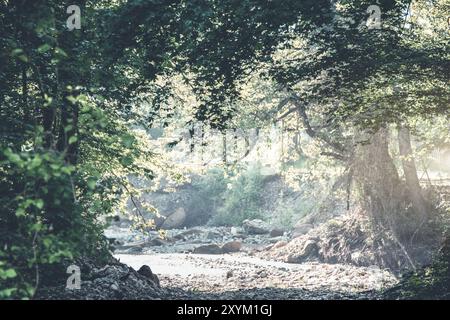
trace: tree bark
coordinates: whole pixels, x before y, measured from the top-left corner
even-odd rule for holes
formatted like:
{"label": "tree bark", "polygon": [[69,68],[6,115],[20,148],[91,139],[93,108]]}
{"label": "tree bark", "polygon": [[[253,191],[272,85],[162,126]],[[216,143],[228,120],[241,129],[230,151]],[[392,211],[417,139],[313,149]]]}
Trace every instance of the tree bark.
{"label": "tree bark", "polygon": [[398,131],[398,136],[399,152],[402,159],[402,164],[408,195],[415,211],[416,215],[423,217],[423,219],[428,219],[428,212],[426,202],[422,194],[422,191],[417,173],[417,171],[413,154],[411,142],[410,132],[409,128],[403,126],[399,126]]}
{"label": "tree bark", "polygon": [[222,157],[223,165],[226,166],[227,164],[227,143],[226,130],[222,132]]}
{"label": "tree bark", "polygon": [[389,153],[388,144],[388,129],[382,128],[373,135],[368,143],[359,146],[355,155],[354,176],[362,189],[363,201],[374,222],[378,226],[387,227],[395,230],[398,223],[398,218],[401,218],[397,214],[400,210],[399,204],[401,196],[399,193],[400,187],[400,181],[397,170]]}

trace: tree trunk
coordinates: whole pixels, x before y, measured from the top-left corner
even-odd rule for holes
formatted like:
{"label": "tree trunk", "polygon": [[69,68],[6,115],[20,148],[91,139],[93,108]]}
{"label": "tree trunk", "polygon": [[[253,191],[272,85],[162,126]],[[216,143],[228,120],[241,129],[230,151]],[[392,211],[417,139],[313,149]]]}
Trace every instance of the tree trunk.
{"label": "tree trunk", "polygon": [[422,190],[420,185],[412,150],[410,134],[409,128],[401,126],[399,126],[398,131],[398,139],[400,156],[402,157],[402,165],[409,199],[412,203],[413,209],[418,217],[422,217],[423,221],[428,220],[428,212],[426,202],[422,194]]}
{"label": "tree trunk", "polygon": [[226,131],[225,129],[222,133],[222,161],[224,166],[228,165],[227,164],[227,142]]}
{"label": "tree trunk", "polygon": [[400,178],[392,158],[389,153],[388,129],[382,128],[371,137],[367,144],[362,144],[356,148],[353,165],[354,171],[354,180],[361,191],[361,203],[371,218],[375,237],[381,234],[379,243],[384,246],[388,243],[394,243],[404,255],[403,263],[406,262],[414,267],[414,261],[420,261],[427,259],[417,245],[419,243],[427,243],[431,240],[427,222],[427,205],[422,195],[413,158],[409,131],[403,129],[398,136],[400,152],[404,158],[402,162],[405,173],[405,183]]}
{"label": "tree trunk", "polygon": [[387,226],[392,224],[392,215],[398,211],[398,203],[399,195],[398,193],[400,182],[396,168],[390,155],[388,149],[388,132],[386,128],[382,128],[372,136],[367,144],[359,146],[356,154],[355,173],[355,177],[362,189],[363,195],[363,199],[375,223],[382,226]]}

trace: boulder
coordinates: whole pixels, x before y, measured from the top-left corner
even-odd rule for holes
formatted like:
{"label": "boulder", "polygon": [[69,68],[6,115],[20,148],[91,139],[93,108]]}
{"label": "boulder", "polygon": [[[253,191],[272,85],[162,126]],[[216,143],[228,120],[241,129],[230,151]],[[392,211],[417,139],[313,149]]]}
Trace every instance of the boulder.
{"label": "boulder", "polygon": [[240,238],[241,239],[246,238],[246,235],[243,229],[239,227],[231,227],[230,232],[231,235],[236,238]]}
{"label": "boulder", "polygon": [[236,252],[240,251],[242,247],[242,243],[239,241],[232,241],[225,243],[222,247],[223,254],[224,253],[229,253]]}
{"label": "boulder", "polygon": [[215,244],[208,244],[210,245],[206,245],[200,246],[194,249],[193,252],[195,254],[221,254],[223,253],[222,248]]}
{"label": "boulder", "polygon": [[143,265],[137,272],[139,274],[154,282],[159,288],[160,286],[159,278],[152,272],[151,268],[147,265]]}
{"label": "boulder", "polygon": [[161,227],[163,229],[174,229],[182,227],[186,219],[186,215],[185,211],[183,207],[179,207],[175,212],[168,216],[162,224]]}
{"label": "boulder", "polygon": [[223,236],[222,234],[216,231],[209,231],[206,236],[206,239],[210,240],[214,240],[220,238],[224,237]]}
{"label": "boulder", "polygon": [[276,242],[271,248],[273,249],[280,248],[288,244],[288,242],[283,240]]}
{"label": "boulder", "polygon": [[243,227],[245,231],[249,234],[266,234],[270,232],[270,229],[268,224],[262,220],[258,219],[249,220],[247,219],[243,221]]}
{"label": "boulder", "polygon": [[160,238],[155,238],[150,241],[149,241],[148,245],[151,246],[158,246],[167,245],[168,243],[169,242]]}
{"label": "boulder", "polygon": [[302,249],[300,252],[294,253],[288,256],[287,261],[289,263],[300,263],[308,260],[312,258],[316,258],[318,256],[319,248],[319,247],[316,241],[312,240],[307,240],[304,244]]}
{"label": "boulder", "polygon": [[177,240],[186,240],[186,239],[202,235],[203,233],[203,231],[198,229],[189,229],[191,230],[184,231],[174,236],[173,238]]}
{"label": "boulder", "polygon": [[292,238],[295,238],[302,235],[307,234],[310,230],[314,228],[315,227],[311,224],[306,224],[304,223],[300,224],[296,224],[292,232]]}
{"label": "boulder", "polygon": [[275,228],[270,231],[270,236],[273,237],[279,237],[284,235],[284,230],[283,230],[279,228]]}

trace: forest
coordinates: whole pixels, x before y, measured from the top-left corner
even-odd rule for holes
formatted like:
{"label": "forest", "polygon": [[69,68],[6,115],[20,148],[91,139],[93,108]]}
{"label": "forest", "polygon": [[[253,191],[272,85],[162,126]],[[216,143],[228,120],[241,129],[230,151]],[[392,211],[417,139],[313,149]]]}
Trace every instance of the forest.
{"label": "forest", "polygon": [[0,0],[0,300],[111,300],[160,299],[181,300],[274,299],[283,300],[361,300],[450,300],[450,0],[209,0]]}

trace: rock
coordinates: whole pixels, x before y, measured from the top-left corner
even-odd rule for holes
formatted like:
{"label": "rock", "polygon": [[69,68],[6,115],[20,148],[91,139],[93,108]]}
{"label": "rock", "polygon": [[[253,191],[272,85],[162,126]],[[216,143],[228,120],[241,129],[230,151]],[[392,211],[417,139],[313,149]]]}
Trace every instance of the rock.
{"label": "rock", "polygon": [[146,243],[147,242],[143,239],[135,241],[131,242],[128,242],[122,245],[121,247],[122,249],[126,249],[138,247],[144,247]]}
{"label": "rock", "polygon": [[225,243],[222,247],[223,254],[224,253],[229,253],[236,252],[240,251],[242,247],[242,243],[239,241],[232,241]]}
{"label": "rock", "polygon": [[[43,300],[53,300],[57,299],[68,300],[101,300],[124,299],[128,300],[145,299],[155,299],[163,296],[165,291],[157,285],[157,277],[153,275],[152,280],[140,273],[148,274],[149,268],[145,271],[138,272],[114,259],[105,265],[97,265],[87,259],[79,259],[74,263],[79,266],[82,272],[82,284],[80,289],[76,290],[67,290],[65,286],[52,284],[53,280],[57,284],[66,282],[67,276],[63,271],[60,275],[56,272],[52,272],[47,275],[41,274],[41,288],[34,299]],[[66,270],[65,267],[60,269]]]}
{"label": "rock", "polygon": [[319,247],[316,241],[312,240],[308,240],[304,243],[303,248],[300,252],[296,253],[294,253],[288,256],[287,261],[289,263],[300,263],[305,261],[309,259],[317,257],[319,251]]}
{"label": "rock", "polygon": [[270,236],[273,237],[279,237],[284,235],[284,230],[283,230],[279,228],[275,228],[270,231]]}
{"label": "rock", "polygon": [[200,246],[194,249],[193,253],[196,254],[221,254],[223,253],[222,248],[215,244],[208,244],[210,245],[206,245]]}
{"label": "rock", "polygon": [[125,250],[124,251],[124,252],[133,254],[134,253],[142,253],[143,251],[143,247],[131,247]]}
{"label": "rock", "polygon": [[233,277],[233,272],[234,271],[230,270],[226,273],[226,278],[229,279],[229,278]]}
{"label": "rock", "polygon": [[270,232],[269,227],[267,223],[259,219],[256,219],[250,220],[247,219],[243,221],[243,227],[245,231],[249,234],[266,234]]}
{"label": "rock", "polygon": [[272,249],[280,248],[288,244],[288,242],[283,240],[276,242],[272,247]]}
{"label": "rock", "polygon": [[175,212],[168,216],[162,224],[161,227],[163,229],[174,229],[182,227],[182,226],[186,219],[186,215],[185,211],[183,207],[179,207]]}
{"label": "rock", "polygon": [[280,177],[279,176],[278,173],[276,169],[265,165],[260,168],[260,174],[270,181],[271,180],[273,180]]}
{"label": "rock", "polygon": [[311,224],[298,224],[297,226],[296,224],[292,232],[292,238],[295,238],[299,236],[303,235],[307,233],[312,229],[315,227]]}
{"label": "rock", "polygon": [[110,290],[117,291],[119,290],[119,286],[118,288],[117,284],[113,284],[109,287],[112,289]]}
{"label": "rock", "polygon": [[191,230],[184,231],[174,236],[173,238],[179,240],[184,240],[187,238],[189,238],[195,236],[200,235],[204,232],[202,230],[196,229],[189,229]]}
{"label": "rock", "polygon": [[151,268],[147,265],[143,265],[137,272],[139,274],[154,282],[157,286],[158,287],[160,287],[160,282],[158,277],[152,272]]}
{"label": "rock", "polygon": [[218,238],[222,238],[222,234],[218,233],[220,232],[214,231],[209,231],[206,236],[206,239],[210,240],[214,240]]}
{"label": "rock", "polygon": [[153,218],[154,220],[154,224],[155,222],[156,229],[160,229],[167,218],[168,217],[166,217],[162,215],[159,215]]}
{"label": "rock", "polygon": [[158,246],[167,245],[168,243],[168,242],[160,238],[155,238],[151,240],[148,244],[151,246]]}
{"label": "rock", "polygon": [[262,271],[260,271],[257,273],[258,277],[262,278],[266,278],[268,275],[266,271],[260,270]]}

